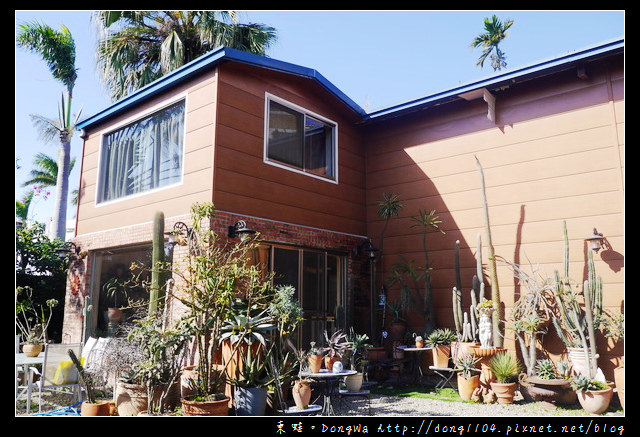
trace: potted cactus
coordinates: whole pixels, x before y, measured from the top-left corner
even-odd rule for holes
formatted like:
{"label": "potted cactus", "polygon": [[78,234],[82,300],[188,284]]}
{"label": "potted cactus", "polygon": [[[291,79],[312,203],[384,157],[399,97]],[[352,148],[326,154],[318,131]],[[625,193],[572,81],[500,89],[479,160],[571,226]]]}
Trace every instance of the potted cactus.
{"label": "potted cactus", "polygon": [[505,404],[512,404],[517,386],[517,379],[520,372],[520,365],[517,359],[510,353],[505,351],[498,353],[492,357],[489,364],[492,372],[495,378],[490,384],[492,390],[496,396],[498,403]]}
{"label": "potted cactus", "polygon": [[327,371],[332,371],[334,363],[342,359],[343,353],[350,345],[350,342],[346,341],[346,335],[342,330],[338,330],[329,337],[326,329],[324,332],[325,343],[325,347],[322,349],[324,353],[324,364]]}
{"label": "potted cactus", "polygon": [[480,369],[475,367],[481,359],[472,354],[464,353],[456,356],[455,369],[457,373],[457,386],[460,397],[464,400],[470,400],[474,391],[480,386]]}
{"label": "potted cactus", "polygon": [[434,368],[448,368],[451,348],[451,343],[457,339],[456,334],[451,330],[447,328],[442,329],[435,329],[427,338],[427,343],[432,347],[433,361]]}
{"label": "potted cactus", "polygon": [[573,379],[572,387],[577,393],[579,402],[584,410],[591,414],[600,414],[606,411],[612,398],[613,389],[606,384],[581,374],[579,374]]}

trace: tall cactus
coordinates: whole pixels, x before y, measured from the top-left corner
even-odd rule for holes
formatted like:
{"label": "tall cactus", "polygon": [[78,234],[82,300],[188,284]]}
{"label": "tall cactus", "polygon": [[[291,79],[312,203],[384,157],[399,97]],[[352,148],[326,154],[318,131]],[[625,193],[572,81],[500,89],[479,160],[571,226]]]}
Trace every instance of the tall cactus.
{"label": "tall cactus", "polygon": [[502,310],[500,306],[500,296],[497,275],[496,260],[491,236],[491,232],[488,209],[483,168],[477,157],[475,157],[478,169],[480,174],[482,199],[485,222],[485,229],[487,236],[488,257],[490,267],[491,289],[491,299],[495,308],[492,314],[493,336],[493,344],[501,348],[503,344],[502,327]]}
{"label": "tall cactus", "polygon": [[581,306],[575,297],[576,293],[572,290],[569,274],[569,248],[566,220],[563,224],[564,246],[563,277],[560,276],[559,272],[555,270],[555,297],[560,317],[553,317],[553,323],[559,337],[567,347],[582,347],[585,351],[585,356],[590,357],[589,368],[589,376],[594,377],[597,371],[597,359],[595,333],[595,328],[600,322],[603,310],[602,293],[602,278],[596,274],[592,250],[587,251],[587,279],[583,284],[584,307]]}
{"label": "tall cactus", "polygon": [[459,249],[459,240],[456,241],[455,250],[456,287],[452,288],[452,308],[454,317],[454,321],[459,340],[466,342],[476,341],[478,338],[478,314],[477,307],[478,303],[484,300],[484,284],[481,278],[483,277],[482,270],[481,239],[481,235],[478,234],[477,242],[478,246],[476,260],[476,268],[477,274],[472,277],[472,287],[470,291],[471,304],[468,313],[462,311],[462,287],[460,278]]}
{"label": "tall cactus", "polygon": [[151,282],[149,304],[148,308],[150,314],[154,314],[158,308],[158,302],[162,299],[164,292],[164,285],[162,269],[162,264],[165,260],[164,255],[164,213],[161,211],[157,211],[154,216],[152,242],[153,243],[152,252]]}

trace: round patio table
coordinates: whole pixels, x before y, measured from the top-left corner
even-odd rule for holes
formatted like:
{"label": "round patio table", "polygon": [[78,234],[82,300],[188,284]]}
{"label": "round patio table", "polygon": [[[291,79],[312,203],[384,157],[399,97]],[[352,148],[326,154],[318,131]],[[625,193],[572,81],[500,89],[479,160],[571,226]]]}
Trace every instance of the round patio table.
{"label": "round patio table", "polygon": [[332,403],[332,399],[337,393],[336,389],[341,378],[358,373],[354,370],[345,370],[341,372],[331,372],[325,369],[321,369],[321,371],[316,373],[305,371],[300,372],[300,376],[306,378],[320,380],[324,383],[322,415],[330,416],[335,415]]}
{"label": "round patio table", "polygon": [[403,351],[412,353],[411,356],[412,369],[414,376],[420,378],[424,376],[420,365],[420,357],[424,351],[432,350],[432,347],[423,347],[421,348],[405,346],[397,346],[396,348]]}

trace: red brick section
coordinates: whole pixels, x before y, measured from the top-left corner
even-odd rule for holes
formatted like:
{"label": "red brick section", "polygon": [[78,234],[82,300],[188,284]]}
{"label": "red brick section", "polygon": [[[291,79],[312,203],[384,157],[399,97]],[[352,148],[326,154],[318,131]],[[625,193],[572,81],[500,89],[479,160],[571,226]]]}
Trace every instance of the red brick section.
{"label": "red brick section", "polygon": [[[359,244],[365,241],[365,237],[252,217],[221,211],[217,211],[212,223],[214,230],[223,240],[227,238],[228,227],[243,219],[249,228],[256,230],[259,234],[259,239],[267,244],[278,244],[332,251],[344,255],[347,259],[347,303],[353,314],[347,316],[358,332],[368,332],[369,284],[369,263],[365,253],[358,254],[356,250]],[[82,341],[85,298],[90,292],[92,271],[95,251],[151,243],[152,222],[139,225],[79,236],[73,239],[74,243],[81,248],[81,258],[71,262],[68,275],[63,332],[63,343]],[[180,221],[190,225],[192,220],[188,214],[184,216],[165,218],[165,232],[170,231],[176,222]],[[184,253],[182,247],[178,246],[174,249],[174,262]]]}

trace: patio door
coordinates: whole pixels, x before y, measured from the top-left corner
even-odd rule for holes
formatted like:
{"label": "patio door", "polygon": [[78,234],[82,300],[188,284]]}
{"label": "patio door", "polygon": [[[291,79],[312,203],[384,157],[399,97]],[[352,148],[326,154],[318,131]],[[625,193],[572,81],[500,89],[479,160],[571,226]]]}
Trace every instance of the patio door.
{"label": "patio door", "polygon": [[330,334],[339,328],[343,328],[344,315],[344,257],[330,252],[288,247],[274,246],[271,251],[271,268],[274,273],[274,285],[292,285],[296,290],[296,296],[302,308],[304,320],[300,325],[295,339],[299,348],[309,349],[309,342],[314,341],[319,345],[324,343],[323,333],[326,329]]}
{"label": "patio door", "polygon": [[[92,311],[87,314],[89,321],[87,332],[84,333],[84,341],[90,336],[109,336],[115,333],[117,326],[109,322],[108,315],[108,308],[116,306],[126,306],[128,299],[140,302],[148,300],[148,295],[142,287],[131,286],[132,275],[129,268],[133,262],[141,263],[148,267],[151,263],[151,253],[152,249],[150,245],[139,246],[96,251],[92,253],[93,263],[91,293],[91,301]],[[123,293],[110,294],[106,291],[110,288],[107,284],[111,281],[116,281],[120,284],[127,283]],[[124,322],[133,315],[133,311],[128,309],[124,311],[123,318],[120,323]],[[140,280],[150,279],[146,277]]]}

